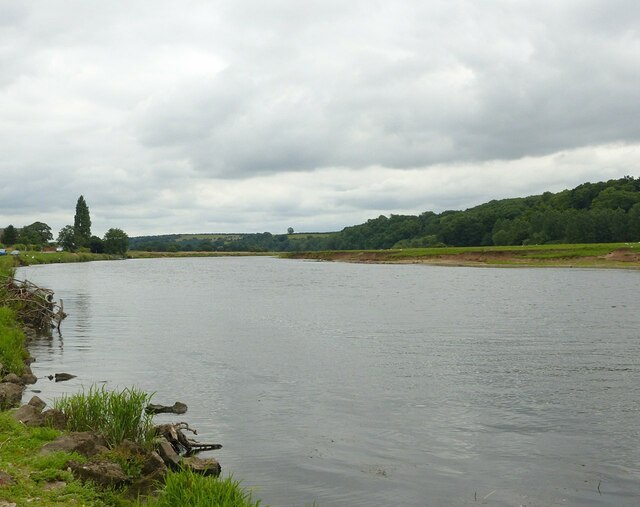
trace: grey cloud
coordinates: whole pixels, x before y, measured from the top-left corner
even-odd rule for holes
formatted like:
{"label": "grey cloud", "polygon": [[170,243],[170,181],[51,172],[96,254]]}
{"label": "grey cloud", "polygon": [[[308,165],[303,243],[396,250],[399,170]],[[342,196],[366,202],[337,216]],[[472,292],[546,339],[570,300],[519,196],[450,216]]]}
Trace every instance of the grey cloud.
{"label": "grey cloud", "polygon": [[[495,1],[452,0],[380,2],[367,1],[217,1],[9,2],[0,0],[0,174],[5,182],[0,191],[0,213],[33,217],[37,209],[66,224],[78,194],[85,194],[100,229],[114,220],[137,231],[201,230],[199,223],[234,230],[282,227],[290,216],[303,224],[349,224],[378,214],[472,205],[486,199],[533,193],[554,184],[570,186],[586,178],[599,179],[612,167],[611,178],[634,172],[636,155],[622,153],[637,148],[640,137],[636,119],[640,116],[640,3],[631,0]],[[529,157],[534,165],[550,154],[569,152],[573,165],[557,159],[553,164],[567,173],[560,184],[550,169],[540,181],[521,168]]]}
{"label": "grey cloud", "polygon": [[[139,139],[148,147],[171,146],[175,158],[187,158],[199,172],[215,177],[242,178],[257,174],[335,166],[364,167],[377,164],[397,168],[418,167],[443,162],[511,159],[611,141],[636,142],[640,134],[634,123],[640,112],[640,57],[629,50],[629,44],[638,44],[638,33],[626,31],[597,36],[590,30],[591,19],[572,19],[584,10],[578,3],[561,11],[546,3],[536,4],[538,10],[495,1],[496,10],[478,8],[473,2],[436,3],[438,9],[418,7],[411,1],[389,11],[398,18],[397,25],[378,24],[380,12],[359,10],[359,18],[337,18],[332,10],[333,32],[322,15],[305,17],[300,26],[285,30],[300,11],[283,1],[277,5],[275,18],[262,14],[255,3],[248,9],[250,20],[237,37],[263,43],[253,52],[235,55],[228,68],[205,86],[183,88],[138,112]],[[448,14],[449,25],[441,26],[431,17],[439,9]],[[629,26],[625,16],[609,16],[609,23]],[[329,32],[324,40],[313,29],[316,24]],[[417,17],[409,19],[401,14],[406,7]],[[565,34],[565,23],[578,25]],[[591,4],[605,10],[602,3]]]}

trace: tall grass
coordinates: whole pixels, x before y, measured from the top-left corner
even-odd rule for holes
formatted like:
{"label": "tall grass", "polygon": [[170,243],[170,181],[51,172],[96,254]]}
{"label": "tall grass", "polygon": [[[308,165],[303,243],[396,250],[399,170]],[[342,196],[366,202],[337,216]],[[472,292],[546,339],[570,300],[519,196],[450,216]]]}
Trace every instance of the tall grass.
{"label": "tall grass", "polygon": [[230,477],[223,479],[202,476],[185,469],[168,473],[165,477],[165,485],[157,499],[150,501],[147,505],[155,507],[174,507],[178,506],[187,507],[260,507],[260,500],[253,502],[251,493],[243,490],[239,482]]}
{"label": "tall grass", "polygon": [[28,357],[28,353],[24,345],[25,339],[24,334],[18,325],[15,311],[7,307],[0,307],[0,362],[6,372],[11,372],[19,375],[24,372],[24,360]]}
{"label": "tall grass", "polygon": [[146,446],[150,444],[153,437],[152,415],[146,413],[145,408],[151,400],[152,396],[135,388],[126,388],[120,391],[108,391],[103,387],[91,386],[87,392],[78,393],[70,396],[65,396],[55,401],[55,408],[63,411],[67,417],[67,429],[74,431],[93,431],[100,432],[105,438],[110,447],[116,446],[126,438]]}

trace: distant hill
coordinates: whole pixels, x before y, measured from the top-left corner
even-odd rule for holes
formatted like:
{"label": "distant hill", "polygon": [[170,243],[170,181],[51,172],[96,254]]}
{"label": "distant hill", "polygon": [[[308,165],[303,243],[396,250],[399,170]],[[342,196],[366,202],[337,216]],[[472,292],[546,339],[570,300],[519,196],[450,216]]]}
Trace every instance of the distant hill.
{"label": "distant hill", "polygon": [[463,211],[450,210],[437,214],[429,210],[419,215],[384,215],[333,233],[303,233],[274,235],[270,233],[248,234],[194,234],[138,237],[130,239],[130,250],[178,251],[201,250],[226,251],[299,251],[376,249],[445,246],[516,245],[558,243],[596,243],[640,241],[640,178],[627,177],[603,182],[582,184],[574,188],[555,193],[548,192],[528,197],[494,200]]}

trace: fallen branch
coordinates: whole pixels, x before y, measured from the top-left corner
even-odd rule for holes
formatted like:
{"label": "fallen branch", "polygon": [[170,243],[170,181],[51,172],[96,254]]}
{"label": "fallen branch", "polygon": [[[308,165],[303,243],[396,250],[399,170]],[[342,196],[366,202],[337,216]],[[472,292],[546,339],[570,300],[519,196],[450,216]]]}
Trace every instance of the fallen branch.
{"label": "fallen branch", "polygon": [[54,327],[60,328],[61,321],[66,317],[62,302],[59,304],[54,301],[53,292],[49,289],[42,288],[27,280],[18,280],[12,277],[5,277],[4,284],[5,291],[0,298],[0,303],[15,309],[24,323],[33,327],[39,330],[47,330]]}
{"label": "fallen branch", "polygon": [[187,438],[183,431],[188,431],[197,435],[197,431],[184,422],[172,424],[163,424],[155,427],[157,435],[165,438],[179,455],[192,455],[203,451],[220,449],[223,446],[219,444],[211,444],[201,443],[191,439]]}

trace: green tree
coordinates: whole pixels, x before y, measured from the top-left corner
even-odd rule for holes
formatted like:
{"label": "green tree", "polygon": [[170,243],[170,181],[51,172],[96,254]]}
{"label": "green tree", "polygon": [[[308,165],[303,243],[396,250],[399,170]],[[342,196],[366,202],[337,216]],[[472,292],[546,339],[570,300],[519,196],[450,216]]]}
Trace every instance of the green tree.
{"label": "green tree", "polygon": [[112,228],[108,230],[103,239],[104,249],[105,252],[111,254],[125,255],[128,249],[129,239],[127,234],[119,228]]}
{"label": "green tree", "polygon": [[91,222],[89,209],[83,196],[81,195],[77,200],[74,219],[74,228],[76,236],[76,242],[78,246],[88,246],[91,236]]}
{"label": "green tree", "polygon": [[71,252],[75,251],[77,249],[76,240],[76,236],[74,227],[70,225],[66,225],[59,232],[57,240],[58,244],[64,248],[64,250]]}
{"label": "green tree", "polygon": [[293,227],[289,227],[287,230],[288,234],[290,235],[294,233],[294,231]]}
{"label": "green tree", "polygon": [[18,239],[20,243],[38,245],[36,246],[41,246],[53,239],[50,226],[42,222],[36,222],[22,228],[19,233]]}
{"label": "green tree", "polygon": [[104,253],[104,244],[102,239],[96,236],[91,236],[88,245],[90,252],[95,253]]}
{"label": "green tree", "polygon": [[16,243],[18,236],[18,232],[13,225],[8,225],[4,230],[2,238],[2,242],[6,245],[12,245]]}

